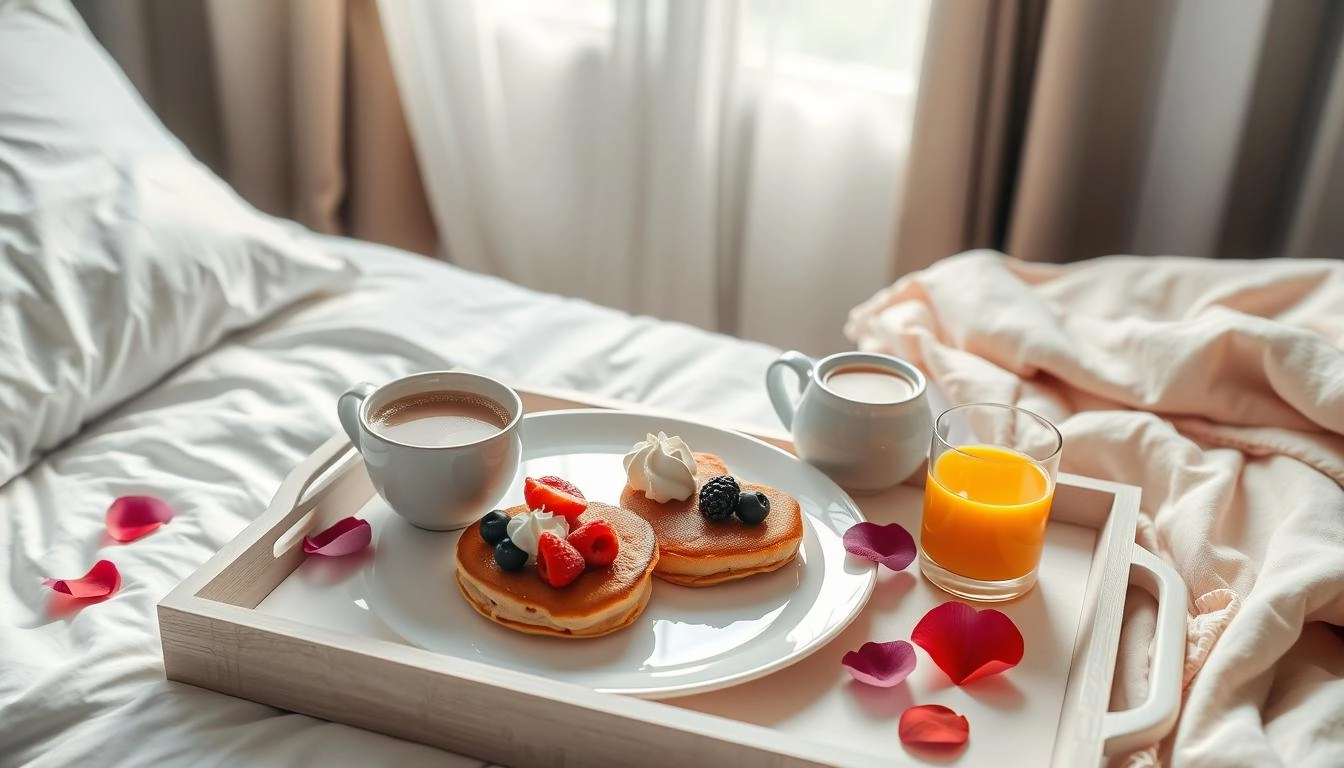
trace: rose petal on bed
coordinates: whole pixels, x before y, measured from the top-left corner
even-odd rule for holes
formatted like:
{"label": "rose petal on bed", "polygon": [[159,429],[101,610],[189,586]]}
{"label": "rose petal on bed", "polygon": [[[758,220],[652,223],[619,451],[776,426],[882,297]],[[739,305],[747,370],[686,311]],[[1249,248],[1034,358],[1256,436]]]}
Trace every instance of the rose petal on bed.
{"label": "rose petal on bed", "polygon": [[371,526],[367,521],[353,517],[346,517],[319,533],[303,538],[303,549],[305,553],[336,557],[348,555],[361,551],[371,543]]}
{"label": "rose petal on bed", "polygon": [[100,560],[82,577],[75,579],[44,579],[42,583],[55,591],[69,595],[75,598],[94,598],[107,596],[116,591],[121,583],[121,576],[115,564],[106,560]]}
{"label": "rose petal on bed", "polygon": [[864,643],[858,650],[846,652],[841,662],[855,680],[870,685],[880,687],[892,687],[904,681],[915,668],[917,659],[913,646],[906,641],[897,640],[883,643],[871,642]]}
{"label": "rose petal on bed", "polygon": [[893,570],[904,570],[914,559],[917,552],[913,537],[904,527],[895,523],[884,525],[868,522],[863,522],[850,527],[843,536],[843,543],[846,550],[852,554],[880,563]]}
{"label": "rose petal on bed", "polygon": [[904,745],[911,746],[942,748],[954,748],[965,744],[969,737],[969,724],[966,718],[947,707],[939,705],[922,705],[909,708],[901,715],[898,726],[899,737]]}
{"label": "rose petal on bed", "polygon": [[977,610],[963,603],[948,601],[930,610],[915,627],[911,634],[911,641],[925,650],[936,664],[958,686],[986,676],[998,673],[1017,665],[1021,661],[1024,651],[1023,636],[1009,617],[994,609]]}
{"label": "rose petal on bed", "polygon": [[120,497],[114,500],[106,511],[106,527],[112,538],[120,542],[129,542],[144,536],[160,527],[174,517],[174,510],[160,499],[150,496],[132,495]]}

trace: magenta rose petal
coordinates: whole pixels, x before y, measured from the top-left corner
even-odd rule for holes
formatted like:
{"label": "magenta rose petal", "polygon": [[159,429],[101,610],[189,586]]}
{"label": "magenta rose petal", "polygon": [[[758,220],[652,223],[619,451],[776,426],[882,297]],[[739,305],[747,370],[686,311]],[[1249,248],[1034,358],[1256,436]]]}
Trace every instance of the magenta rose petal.
{"label": "magenta rose petal", "polygon": [[906,641],[898,640],[884,643],[872,642],[865,643],[857,650],[846,653],[841,662],[855,680],[870,685],[880,687],[892,687],[904,681],[915,668],[917,659],[913,646]]}
{"label": "magenta rose petal", "polygon": [[129,542],[147,535],[175,517],[173,509],[160,499],[150,496],[136,495],[117,497],[107,509],[105,520],[109,535],[118,542]]}
{"label": "magenta rose petal", "polygon": [[303,549],[305,553],[334,557],[345,556],[361,551],[372,542],[371,525],[367,521],[353,517],[347,517],[319,533],[303,538]]}
{"label": "magenta rose petal", "polygon": [[911,641],[925,650],[938,667],[958,686],[1012,668],[1020,662],[1024,654],[1024,640],[1019,630],[1008,616],[994,609],[978,610],[960,602],[948,601],[932,609],[920,620],[911,633]]}
{"label": "magenta rose petal", "polygon": [[909,708],[901,715],[898,726],[899,737],[904,745],[929,748],[950,749],[962,746],[969,740],[969,724],[966,718],[947,707],[939,705],[922,705]]}
{"label": "magenta rose petal", "polygon": [[844,547],[851,554],[880,563],[893,570],[899,571],[905,569],[915,558],[917,551],[913,537],[904,527],[895,523],[881,525],[870,522],[863,522],[850,527],[843,536]]}
{"label": "magenta rose petal", "polygon": [[74,579],[44,579],[42,583],[53,590],[77,598],[100,598],[111,594],[119,588],[121,583],[121,576],[115,564],[106,560],[100,560],[82,577]]}

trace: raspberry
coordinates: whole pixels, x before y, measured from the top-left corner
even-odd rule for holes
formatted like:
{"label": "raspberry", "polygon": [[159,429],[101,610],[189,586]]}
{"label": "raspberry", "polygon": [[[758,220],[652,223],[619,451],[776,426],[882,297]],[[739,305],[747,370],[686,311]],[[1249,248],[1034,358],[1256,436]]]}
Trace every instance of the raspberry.
{"label": "raspberry", "polygon": [[543,531],[538,540],[537,565],[538,572],[542,579],[551,586],[559,588],[569,585],[582,574],[585,568],[584,558],[574,546],[550,531]]}
{"label": "raspberry", "polygon": [[577,549],[590,566],[605,566],[614,561],[619,551],[620,541],[610,524],[605,519],[595,519],[584,524],[569,533],[567,541]]}

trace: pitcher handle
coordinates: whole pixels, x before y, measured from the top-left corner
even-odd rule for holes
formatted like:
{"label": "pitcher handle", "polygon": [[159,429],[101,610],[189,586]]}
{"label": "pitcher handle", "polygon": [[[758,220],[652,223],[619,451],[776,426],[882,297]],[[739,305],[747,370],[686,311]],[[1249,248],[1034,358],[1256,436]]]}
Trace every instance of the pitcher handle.
{"label": "pitcher handle", "polygon": [[360,450],[360,424],[359,411],[363,402],[377,387],[371,383],[363,382],[355,385],[339,396],[337,407],[339,421],[356,450]]}
{"label": "pitcher handle", "polygon": [[[814,378],[815,361],[800,352],[791,350],[784,353],[768,367],[766,375],[767,390],[771,403],[781,421],[787,429],[791,430],[797,407],[797,400]],[[797,397],[787,391],[783,378],[783,373],[786,368],[794,371],[797,376]]]}

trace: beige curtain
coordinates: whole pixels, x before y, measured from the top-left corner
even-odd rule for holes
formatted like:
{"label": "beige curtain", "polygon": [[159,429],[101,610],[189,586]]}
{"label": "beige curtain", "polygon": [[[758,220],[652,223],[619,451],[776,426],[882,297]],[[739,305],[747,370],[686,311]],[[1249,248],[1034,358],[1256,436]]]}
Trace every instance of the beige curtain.
{"label": "beige curtain", "polygon": [[261,210],[296,220],[315,230],[380,242],[427,254],[434,252],[437,239],[393,78],[375,0],[85,0],[75,3],[94,31],[166,124],[200,158]]}
{"label": "beige curtain", "polygon": [[1020,135],[1043,14],[1043,0],[943,0],[932,4],[906,181],[895,241],[896,276],[925,267],[940,258],[972,247],[993,246],[1000,228],[1000,211],[1008,195],[1015,145]]}
{"label": "beige curtain", "polygon": [[[967,249],[990,246],[1027,260],[1065,262],[1113,253],[1255,258],[1278,256],[1340,258],[1344,246],[1344,4],[1315,0],[1132,0],[939,0],[932,9],[905,189],[892,258],[898,276]],[[1130,590],[1120,658],[1143,658],[1153,632],[1154,603],[1141,590]],[[1112,692],[1112,707],[1125,708],[1146,698],[1148,672],[1121,663]],[[1162,747],[1113,759],[1112,766],[1158,765],[1170,758],[1171,738]]]}
{"label": "beige curtain", "polygon": [[1255,0],[1227,5],[1216,0],[1056,1],[943,0],[933,6],[906,190],[893,254],[898,275],[970,247],[995,247],[1029,260],[1063,262],[1111,253],[1163,253],[1226,257],[1335,257],[1344,251],[1344,219],[1334,214],[1344,202],[1344,61],[1340,60],[1344,7],[1321,0]]}

